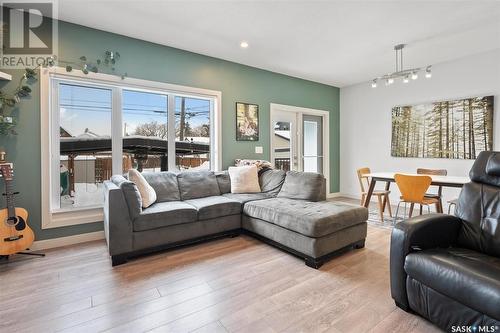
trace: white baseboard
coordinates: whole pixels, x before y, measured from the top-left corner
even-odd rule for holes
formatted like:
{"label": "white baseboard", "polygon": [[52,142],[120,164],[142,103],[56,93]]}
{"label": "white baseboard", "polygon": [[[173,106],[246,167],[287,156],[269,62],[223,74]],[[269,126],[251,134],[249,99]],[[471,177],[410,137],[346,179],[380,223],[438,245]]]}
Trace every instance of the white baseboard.
{"label": "white baseboard", "polygon": [[327,194],[327,198],[333,198],[342,196],[343,195],[339,192],[332,192],[334,193],[329,193]]}
{"label": "white baseboard", "polygon": [[65,246],[70,245],[86,242],[104,239],[105,237],[104,231],[98,231],[94,232],[64,237],[43,240],[35,241],[30,248],[31,250],[36,251]]}

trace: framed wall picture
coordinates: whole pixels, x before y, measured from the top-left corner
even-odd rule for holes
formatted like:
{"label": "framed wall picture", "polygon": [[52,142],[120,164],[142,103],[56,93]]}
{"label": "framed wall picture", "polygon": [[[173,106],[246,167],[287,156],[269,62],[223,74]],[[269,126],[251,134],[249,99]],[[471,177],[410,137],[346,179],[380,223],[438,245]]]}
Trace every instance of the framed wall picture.
{"label": "framed wall picture", "polygon": [[236,141],[259,141],[259,106],[255,104],[251,104],[238,102],[236,104]]}
{"label": "framed wall picture", "polygon": [[392,110],[392,141],[391,156],[396,157],[466,159],[475,159],[479,152],[493,149],[493,122],[494,96],[477,96],[469,98],[456,99],[411,105],[396,106]]}

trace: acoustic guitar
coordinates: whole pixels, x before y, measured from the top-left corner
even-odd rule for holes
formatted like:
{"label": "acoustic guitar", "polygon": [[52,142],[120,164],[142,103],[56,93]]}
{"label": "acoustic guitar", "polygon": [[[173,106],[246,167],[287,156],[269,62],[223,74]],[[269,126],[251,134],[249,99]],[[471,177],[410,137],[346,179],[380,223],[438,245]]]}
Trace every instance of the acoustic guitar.
{"label": "acoustic guitar", "polygon": [[0,210],[0,255],[10,255],[28,249],[32,244],[34,240],[34,233],[27,223],[28,213],[24,208],[15,207],[14,202],[14,195],[19,194],[13,191],[13,175],[12,170],[9,164],[2,164],[0,167],[1,174],[4,179],[6,192],[3,194],[6,196],[7,208]]}

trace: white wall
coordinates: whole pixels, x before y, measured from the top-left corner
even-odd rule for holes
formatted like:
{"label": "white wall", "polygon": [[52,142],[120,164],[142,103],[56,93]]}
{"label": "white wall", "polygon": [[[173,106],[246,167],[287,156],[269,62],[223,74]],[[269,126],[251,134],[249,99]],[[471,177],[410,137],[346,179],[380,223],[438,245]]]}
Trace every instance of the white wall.
{"label": "white wall", "polygon": [[[500,49],[450,62],[434,65],[432,79],[422,77],[407,84],[396,82],[390,86],[386,86],[382,83],[375,89],[367,82],[340,89],[340,194],[358,197],[360,191],[355,169],[367,166],[374,172],[392,171],[407,172],[415,172],[417,167],[447,169],[448,175],[459,176],[467,176],[473,161],[469,160],[402,158],[391,157],[391,110],[393,106],[404,104],[412,104],[467,97],[478,95],[495,95],[494,126],[494,149],[500,150]],[[455,189],[444,189],[444,195],[446,200],[456,197],[460,191]],[[396,204],[399,200],[399,192],[395,184],[391,186],[391,201]]]}

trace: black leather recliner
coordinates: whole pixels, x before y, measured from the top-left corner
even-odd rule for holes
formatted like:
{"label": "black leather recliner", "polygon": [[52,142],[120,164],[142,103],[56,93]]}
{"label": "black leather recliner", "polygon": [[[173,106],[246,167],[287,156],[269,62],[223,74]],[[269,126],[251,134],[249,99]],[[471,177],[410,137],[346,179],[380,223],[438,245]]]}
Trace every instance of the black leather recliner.
{"label": "black leather recliner", "polygon": [[423,215],[399,223],[394,227],[391,238],[390,263],[391,293],[396,305],[406,311],[412,311],[426,318],[446,331],[456,331],[458,326],[484,327],[500,332],[500,152],[481,152],[475,162],[470,172],[471,182],[464,185],[460,195],[455,216],[440,214]]}

